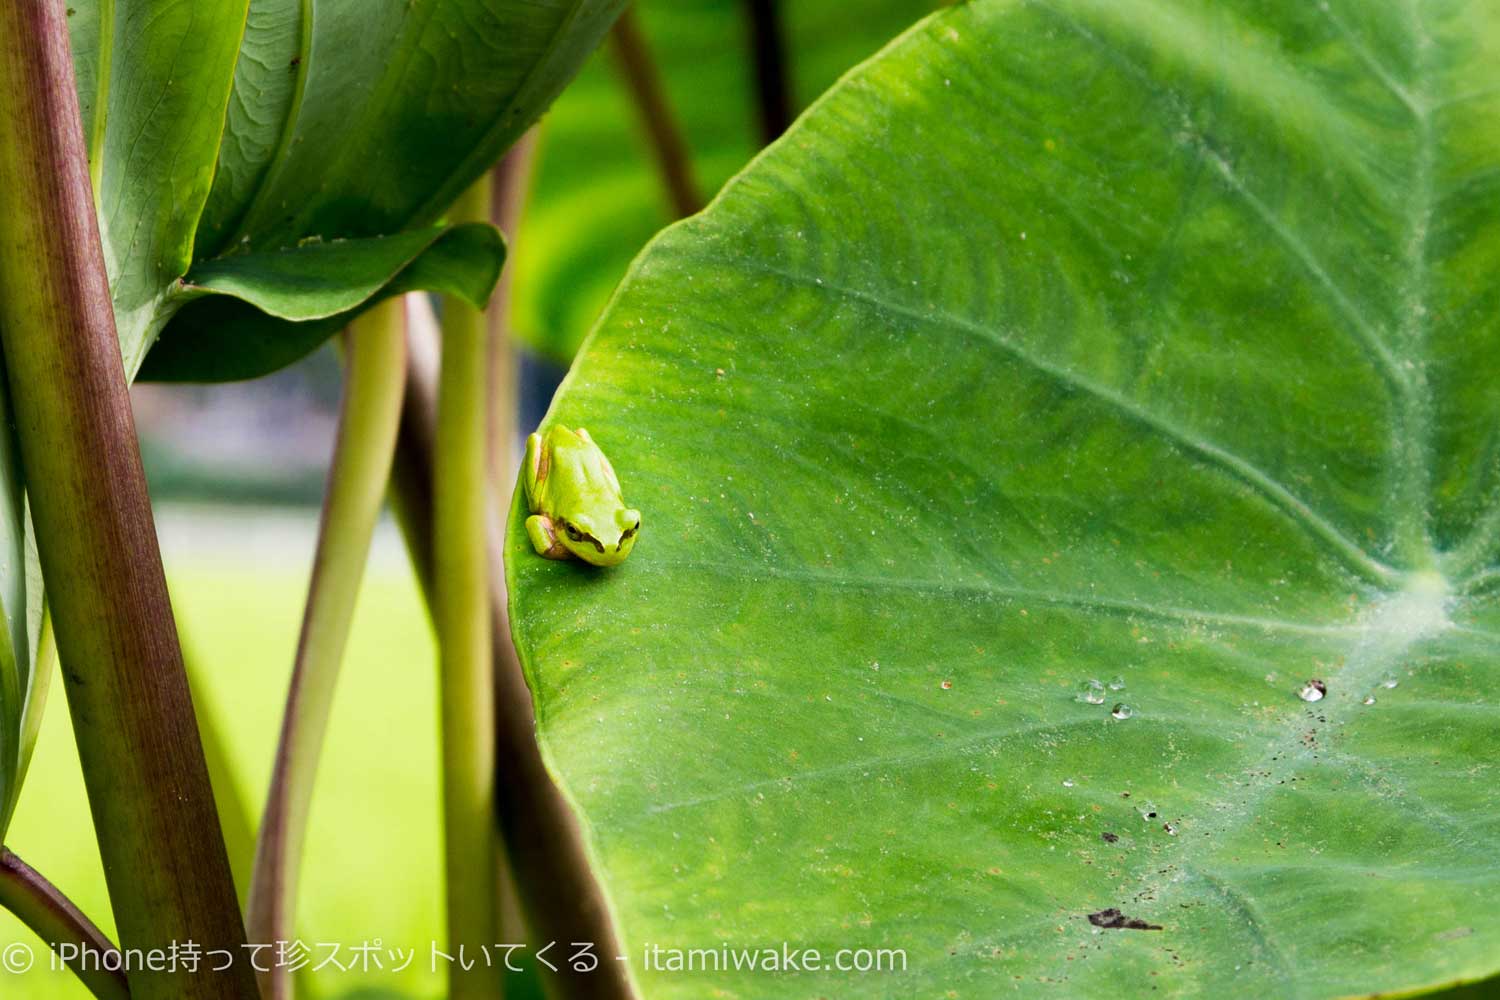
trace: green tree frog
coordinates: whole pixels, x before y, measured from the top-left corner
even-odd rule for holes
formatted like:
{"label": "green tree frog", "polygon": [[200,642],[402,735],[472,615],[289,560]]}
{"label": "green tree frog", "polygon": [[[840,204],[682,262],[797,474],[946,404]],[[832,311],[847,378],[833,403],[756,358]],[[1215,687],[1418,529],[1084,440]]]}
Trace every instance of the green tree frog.
{"label": "green tree frog", "polygon": [[616,566],[630,554],[640,528],[640,511],[626,507],[618,479],[606,456],[583,427],[575,431],[561,425],[552,425],[543,436],[534,432],[527,439],[524,473],[524,486],[530,515],[524,525],[537,553],[548,559],[576,558],[596,566]]}

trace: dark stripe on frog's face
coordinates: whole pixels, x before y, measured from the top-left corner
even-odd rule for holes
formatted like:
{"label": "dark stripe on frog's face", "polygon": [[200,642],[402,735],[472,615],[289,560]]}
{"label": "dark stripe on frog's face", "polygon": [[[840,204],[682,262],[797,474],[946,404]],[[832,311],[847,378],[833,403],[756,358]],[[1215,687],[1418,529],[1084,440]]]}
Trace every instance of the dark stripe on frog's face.
{"label": "dark stripe on frog's face", "polygon": [[564,532],[568,538],[577,543],[589,542],[601,553],[605,552],[605,545],[591,534],[576,527],[564,519],[562,524]]}
{"label": "dark stripe on frog's face", "polygon": [[631,552],[641,524],[640,513],[633,509],[619,509],[613,519],[616,526],[626,526],[619,534],[607,540],[602,540],[579,524],[563,520],[558,521],[560,543],[570,552],[582,561],[599,566],[612,566],[623,562]]}

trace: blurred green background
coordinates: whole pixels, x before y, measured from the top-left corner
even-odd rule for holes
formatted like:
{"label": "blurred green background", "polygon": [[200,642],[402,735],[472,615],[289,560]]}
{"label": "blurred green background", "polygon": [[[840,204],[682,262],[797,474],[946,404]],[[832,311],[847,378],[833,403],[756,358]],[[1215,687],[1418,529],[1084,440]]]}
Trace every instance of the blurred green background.
{"label": "blurred green background", "polygon": [[[331,968],[316,978],[317,996],[335,996],[377,984],[417,997],[436,997],[442,988],[428,961],[441,910],[435,659],[428,623],[396,532],[387,524],[380,531],[366,576],[317,783],[299,906],[302,941],[355,944],[380,938],[388,945],[419,949],[419,958],[404,973],[339,972]],[[237,791],[257,816],[265,794],[311,563],[315,509],[164,508],[158,524],[178,619],[197,669],[194,679],[198,711],[210,714],[233,750],[231,768]],[[61,887],[110,933],[109,908],[61,684],[55,686],[9,839],[9,847]],[[90,995],[65,972],[49,972],[38,944],[39,967],[24,977],[0,973],[0,996],[87,999]],[[0,946],[37,940],[8,914],[0,912]]]}
{"label": "blurred green background", "polygon": [[[639,117],[620,81],[609,43],[588,64],[544,119],[531,200],[512,248],[515,330],[530,344],[555,362],[569,360],[637,251],[674,216],[646,144]],[[760,138],[749,50],[748,21],[741,0],[660,0],[637,4],[637,13],[669,102],[689,147],[700,197],[709,198],[760,149]],[[925,0],[784,0],[781,6],[793,111],[803,109],[843,74],[942,3]]]}

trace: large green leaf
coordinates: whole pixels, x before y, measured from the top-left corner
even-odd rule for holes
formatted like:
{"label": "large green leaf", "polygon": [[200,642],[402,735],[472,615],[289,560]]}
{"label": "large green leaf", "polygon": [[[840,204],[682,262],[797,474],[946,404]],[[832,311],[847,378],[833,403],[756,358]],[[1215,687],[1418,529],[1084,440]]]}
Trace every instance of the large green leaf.
{"label": "large green leaf", "polygon": [[[536,558],[513,517],[507,554],[516,640],[530,675],[545,752],[580,812],[637,978],[649,997],[1160,995],[1315,997],[1436,987],[1500,970],[1500,773],[1500,394],[1495,388],[1500,260],[1500,12],[1482,0],[1292,4],[1253,0],[979,0],[928,20],[842,84],[699,217],[671,229],[644,253],[583,352],[548,419],[587,427],[610,455],[645,525],[632,559],[608,574]],[[814,948],[905,948],[906,971],[880,974],[680,973],[647,968],[645,947],[777,947],[783,940]],[[1096,929],[1085,916],[1113,906],[1162,930]],[[1298,697],[1311,678],[1327,684],[1323,700]]]}
{"label": "large green leaf", "polygon": [[[536,348],[558,360],[570,359],[634,255],[673,215],[646,140],[639,113],[619,80],[614,54],[606,45],[590,61],[545,118],[534,187],[517,236],[525,251],[514,259],[513,328]],[[713,193],[760,148],[744,0],[637,0],[636,11],[674,115],[692,155],[692,170],[704,196]],[[917,18],[939,6],[939,0],[844,0],[838,3],[780,3],[791,88],[800,108],[829,87],[843,72],[872,53]]]}
{"label": "large green leaf", "polygon": [[[601,37],[624,0],[420,0],[379,4],[356,0],[222,0],[75,0],[71,21],[76,70],[94,167],[101,222],[126,367],[132,375],[164,327],[194,345],[204,364],[197,377],[219,377],[225,369],[258,374],[251,361],[268,356],[258,347],[241,353],[245,323],[224,329],[202,323],[204,311],[181,308],[197,294],[178,279],[233,255],[273,253],[314,237],[328,242],[390,235],[435,223],[446,208],[541,113]],[[276,337],[288,328],[276,316],[260,317],[257,342]],[[496,244],[461,243],[486,259],[467,266],[499,265]],[[183,377],[180,347],[173,377]]]}

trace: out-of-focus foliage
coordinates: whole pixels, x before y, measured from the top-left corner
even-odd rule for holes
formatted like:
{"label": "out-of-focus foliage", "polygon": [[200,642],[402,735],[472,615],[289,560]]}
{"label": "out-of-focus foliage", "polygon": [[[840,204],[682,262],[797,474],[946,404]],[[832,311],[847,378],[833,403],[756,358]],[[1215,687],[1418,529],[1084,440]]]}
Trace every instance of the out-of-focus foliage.
{"label": "out-of-focus foliage", "polygon": [[[339,943],[338,963],[308,974],[315,997],[340,998],[360,990],[382,990],[391,997],[434,998],[442,991],[442,970],[427,962],[432,941],[442,936],[440,801],[432,776],[438,773],[436,687],[419,681],[436,669],[430,628],[399,542],[389,536],[378,539],[351,633],[346,665],[319,774],[302,894],[300,935],[305,944]],[[314,519],[311,515],[230,515],[204,508],[166,510],[160,522],[174,606],[194,659],[204,668],[193,677],[196,709],[213,720],[225,740],[235,792],[256,819],[265,797],[307,583]],[[6,844],[41,870],[113,936],[113,924],[67,710],[58,691]],[[0,950],[15,941],[37,949],[38,961],[26,974],[0,973],[0,995],[9,1000],[90,1000],[89,991],[66,969],[52,968],[34,935],[9,914],[0,910]],[[388,947],[417,951],[406,968],[382,950],[383,968],[359,968],[350,949],[379,937]],[[383,734],[384,752],[372,749],[371,732]]]}
{"label": "out-of-focus foliage", "polygon": [[[671,209],[645,141],[638,113],[620,82],[608,44],[594,56],[545,117],[532,196],[523,219],[515,255],[513,319],[518,333],[534,347],[558,361],[569,360],[634,256],[655,232],[672,220]],[[636,9],[677,119],[690,148],[700,193],[706,200],[756,153],[760,143],[743,0],[641,0]],[[935,0],[841,0],[837,3],[782,0],[782,10],[793,94],[799,109],[805,107],[854,64],[872,54],[919,17],[943,5]]]}

